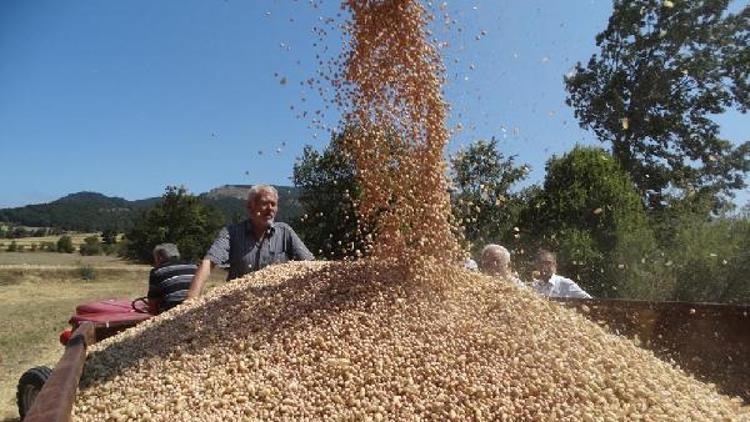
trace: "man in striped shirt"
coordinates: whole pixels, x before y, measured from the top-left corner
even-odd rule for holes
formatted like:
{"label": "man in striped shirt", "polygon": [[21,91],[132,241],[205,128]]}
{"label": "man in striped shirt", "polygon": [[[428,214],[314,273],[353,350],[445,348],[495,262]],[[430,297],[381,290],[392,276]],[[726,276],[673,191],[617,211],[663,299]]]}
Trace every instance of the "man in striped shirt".
{"label": "man in striped shirt", "polygon": [[197,269],[196,265],[181,263],[179,250],[175,244],[169,243],[162,243],[153,249],[154,267],[150,272],[149,281],[148,298],[149,312],[154,314],[163,312],[179,304],[185,300],[194,275]]}
{"label": "man in striped shirt", "polygon": [[291,260],[314,260],[313,256],[291,227],[284,223],[274,221],[278,205],[278,193],[275,188],[269,185],[256,185],[249,190],[247,201],[248,219],[236,224],[230,225],[222,229],[202,261],[188,292],[188,298],[194,298],[200,295],[203,285],[210,275],[211,270],[217,265],[228,268],[228,281],[272,264],[285,262]]}

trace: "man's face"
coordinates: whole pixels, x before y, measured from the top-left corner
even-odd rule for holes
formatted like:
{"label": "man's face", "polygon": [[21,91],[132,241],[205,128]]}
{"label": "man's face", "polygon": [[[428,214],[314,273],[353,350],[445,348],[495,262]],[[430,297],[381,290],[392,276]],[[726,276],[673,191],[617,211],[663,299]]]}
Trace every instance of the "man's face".
{"label": "man's face", "polygon": [[555,259],[551,256],[547,255],[543,255],[536,258],[536,268],[540,275],[540,278],[547,282],[556,271],[556,263]]}
{"label": "man's face", "polygon": [[482,260],[482,272],[488,275],[497,276],[503,276],[507,275],[508,271],[508,263],[506,260],[504,255],[499,251],[495,251],[493,250],[486,253]]}
{"label": "man's face", "polygon": [[248,201],[247,205],[249,217],[251,221],[256,228],[265,230],[266,228],[270,227],[274,220],[277,209],[277,196],[272,191],[262,190],[255,196],[254,201]]}

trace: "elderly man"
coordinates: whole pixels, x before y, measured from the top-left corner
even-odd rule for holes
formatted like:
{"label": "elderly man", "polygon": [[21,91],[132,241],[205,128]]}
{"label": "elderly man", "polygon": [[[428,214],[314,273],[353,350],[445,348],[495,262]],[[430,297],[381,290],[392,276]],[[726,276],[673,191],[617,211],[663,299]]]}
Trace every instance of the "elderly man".
{"label": "elderly man", "polygon": [[546,297],[575,298],[590,298],[592,297],[573,281],[569,279],[556,274],[557,268],[556,256],[552,252],[545,250],[540,250],[537,255],[535,262],[536,269],[539,274],[539,279],[534,280],[532,286],[537,292]]}
{"label": "elderly man", "polygon": [[515,284],[520,287],[526,287],[523,283],[512,271],[510,267],[511,260],[510,253],[505,247],[495,244],[488,244],[483,249],[481,255],[481,271],[487,275],[501,277]]}
{"label": "elderly man", "polygon": [[156,246],[153,250],[154,267],[151,271],[149,277],[148,302],[149,312],[155,314],[163,312],[179,304],[185,300],[187,293],[197,269],[196,265],[180,262],[180,253],[177,246],[171,243],[164,243]]}
{"label": "elderly man", "polygon": [[290,226],[284,223],[274,221],[278,205],[278,191],[270,185],[256,185],[249,190],[247,201],[248,219],[222,229],[202,261],[189,289],[188,298],[194,298],[199,296],[205,282],[210,275],[210,271],[217,265],[229,267],[227,280],[231,280],[269,265],[294,260],[311,260],[315,258]]}

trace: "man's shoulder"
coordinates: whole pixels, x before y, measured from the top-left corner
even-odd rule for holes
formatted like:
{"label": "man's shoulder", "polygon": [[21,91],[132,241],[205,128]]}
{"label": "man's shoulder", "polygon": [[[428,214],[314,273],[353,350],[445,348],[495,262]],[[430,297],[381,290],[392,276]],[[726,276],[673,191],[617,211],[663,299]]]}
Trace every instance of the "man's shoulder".
{"label": "man's shoulder", "polygon": [[152,275],[157,276],[171,275],[177,273],[185,274],[186,273],[194,273],[197,269],[197,265],[191,263],[177,262],[173,262],[152,269]]}
{"label": "man's shoulder", "polygon": [[286,223],[282,222],[274,222],[273,225],[274,230],[278,230],[282,232],[294,232],[294,231],[290,225]]}
{"label": "man's shoulder", "polygon": [[572,286],[577,286],[577,283],[576,283],[572,280],[563,276],[561,276],[557,274],[556,274],[552,277],[554,277],[554,282],[559,285]]}
{"label": "man's shoulder", "polygon": [[247,219],[236,223],[232,223],[225,226],[223,228],[231,233],[240,230],[244,230],[248,224],[248,220]]}

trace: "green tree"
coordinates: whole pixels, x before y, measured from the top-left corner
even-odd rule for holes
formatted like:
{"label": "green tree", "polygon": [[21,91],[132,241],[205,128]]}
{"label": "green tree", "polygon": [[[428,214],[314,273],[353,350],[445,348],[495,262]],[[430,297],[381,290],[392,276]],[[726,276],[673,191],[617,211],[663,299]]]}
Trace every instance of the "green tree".
{"label": "green tree", "polygon": [[88,256],[99,255],[102,253],[102,243],[100,240],[99,236],[89,236],[84,239],[84,243],[79,246],[79,253],[84,256]]}
{"label": "green tree", "polygon": [[103,244],[108,245],[113,245],[117,243],[117,233],[115,230],[111,229],[106,229],[102,232],[101,236],[101,240]]}
{"label": "green tree", "polygon": [[478,249],[488,242],[500,242],[508,244],[512,239],[517,218],[523,206],[522,196],[510,192],[513,186],[524,179],[528,173],[528,165],[516,166],[514,155],[507,158],[499,152],[496,139],[479,140],[460,150],[450,160],[453,175],[452,179],[455,192],[452,196],[453,213],[459,223],[463,226],[466,239]]}
{"label": "green tree", "polygon": [[58,239],[57,244],[57,251],[61,253],[74,253],[75,249],[72,242],[72,238],[68,235],[63,235]]}
{"label": "green tree", "polygon": [[750,103],[750,35],[750,6],[745,6],[738,15],[726,12],[730,0],[683,1],[668,2],[659,0],[616,0],[607,28],[595,38],[600,52],[592,56],[586,67],[579,63],[565,79],[568,96],[566,102],[573,107],[581,127],[593,130],[601,141],[611,143],[613,155],[633,179],[642,196],[655,195],[650,200],[652,205],[658,205],[662,196],[675,188],[707,192],[719,201],[745,185],[744,175],[750,168],[750,142],[735,146],[719,137],[719,127],[713,116],[733,108],[745,113]]}
{"label": "green tree", "polygon": [[527,240],[526,247],[531,251],[541,246],[555,250],[558,255],[558,266],[561,273],[576,280],[588,291],[595,296],[614,297],[620,295],[618,290],[622,284],[636,281],[642,258],[654,253],[657,244],[649,227],[644,207],[627,174],[604,149],[577,146],[570,153],[549,160],[546,167],[547,172],[542,191],[536,193],[521,218],[521,227]]}
{"label": "green tree", "polygon": [[352,203],[358,196],[360,191],[355,179],[355,167],[352,159],[345,154],[343,148],[344,136],[339,134],[333,136],[328,146],[320,153],[310,146],[306,146],[294,165],[293,176],[294,185],[300,189],[299,199],[304,214],[296,225],[301,236],[310,250],[321,257],[335,259],[351,256],[363,246],[362,237],[358,232],[356,212]]}
{"label": "green tree", "polygon": [[214,208],[204,205],[197,196],[191,195],[182,187],[168,186],[160,202],[142,214],[136,219],[134,228],[126,233],[126,243],[123,250],[126,257],[144,262],[152,262],[152,248],[161,243],[168,242],[177,244],[184,260],[196,261],[203,257],[219,229],[224,225],[224,219],[220,212]]}

